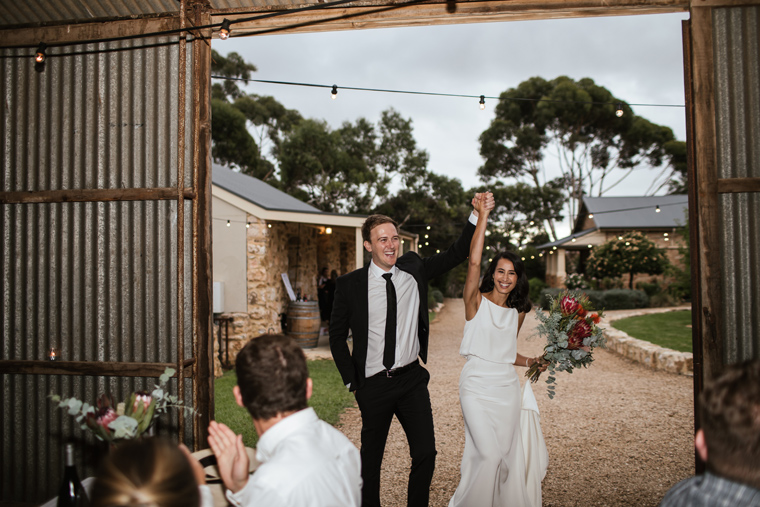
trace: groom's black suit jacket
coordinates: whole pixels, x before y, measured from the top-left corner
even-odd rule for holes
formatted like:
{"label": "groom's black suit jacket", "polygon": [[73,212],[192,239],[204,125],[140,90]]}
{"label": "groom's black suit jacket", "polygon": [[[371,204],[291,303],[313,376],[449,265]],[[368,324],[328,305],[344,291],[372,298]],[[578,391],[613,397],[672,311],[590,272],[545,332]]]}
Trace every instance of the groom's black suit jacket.
{"label": "groom's black suit jacket", "polygon": [[[364,267],[337,278],[333,309],[330,321],[330,346],[335,363],[345,384],[350,384],[352,390],[362,388],[365,381],[365,368],[368,345],[368,275],[369,263]],[[460,236],[453,245],[443,252],[423,259],[416,252],[409,252],[398,258],[396,265],[399,269],[412,275],[417,283],[420,300],[418,312],[418,337],[420,345],[419,355],[424,363],[427,359],[429,332],[429,321],[427,305],[428,281],[450,270],[467,258],[471,241],[475,228],[468,220]],[[347,340],[349,328],[353,338],[353,354],[349,350]]]}

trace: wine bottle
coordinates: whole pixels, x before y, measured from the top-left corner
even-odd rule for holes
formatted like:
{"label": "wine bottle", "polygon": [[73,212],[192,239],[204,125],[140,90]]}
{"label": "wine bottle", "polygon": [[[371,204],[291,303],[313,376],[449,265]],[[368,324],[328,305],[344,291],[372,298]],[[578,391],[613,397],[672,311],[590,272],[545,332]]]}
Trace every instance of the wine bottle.
{"label": "wine bottle", "polygon": [[89,507],[89,500],[85,491],[78,477],[74,463],[74,459],[73,444],[66,444],[65,449],[65,468],[57,502],[57,507]]}

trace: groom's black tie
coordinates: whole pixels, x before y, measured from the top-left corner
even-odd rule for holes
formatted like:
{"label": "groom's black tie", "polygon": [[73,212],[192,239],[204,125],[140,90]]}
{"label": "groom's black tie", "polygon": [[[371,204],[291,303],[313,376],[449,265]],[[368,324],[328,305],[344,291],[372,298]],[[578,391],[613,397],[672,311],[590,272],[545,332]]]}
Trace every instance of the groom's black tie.
{"label": "groom's black tie", "polygon": [[383,360],[383,364],[387,370],[392,369],[395,361],[396,335],[396,295],[395,288],[391,280],[392,273],[387,273],[382,275],[386,282],[387,311],[385,329],[385,344]]}

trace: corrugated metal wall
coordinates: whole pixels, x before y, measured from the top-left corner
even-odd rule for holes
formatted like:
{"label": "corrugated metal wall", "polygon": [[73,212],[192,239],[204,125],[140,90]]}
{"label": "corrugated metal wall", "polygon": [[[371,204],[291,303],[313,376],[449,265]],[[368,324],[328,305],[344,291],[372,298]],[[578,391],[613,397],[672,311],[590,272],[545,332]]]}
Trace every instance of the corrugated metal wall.
{"label": "corrugated metal wall", "polygon": [[[713,44],[714,56],[718,178],[760,178],[760,6],[713,9]],[[722,272],[724,360],[727,364],[760,356],[760,264],[760,193],[725,193],[719,195]]]}
{"label": "corrugated metal wall", "polygon": [[[185,305],[178,310],[178,200],[136,200],[130,201],[2,204],[0,222],[0,323],[3,360],[42,360],[54,346],[63,361],[178,362],[178,311],[183,313],[184,358],[192,358],[192,201],[183,201],[184,234],[182,283]],[[0,126],[2,137],[0,192],[177,187],[178,169],[179,119],[185,116],[185,133],[191,133],[192,101],[186,101],[184,115],[179,114],[179,48],[176,41],[164,38],[49,49],[44,71],[37,72],[28,50],[0,50],[2,111]],[[109,392],[119,401],[134,389],[151,390],[157,379],[142,378],[1,374],[2,501],[42,501],[55,495],[62,467],[62,445],[73,438],[87,468],[80,468],[80,474],[91,475],[95,457],[91,439],[85,439],[70,416],[61,413],[46,397],[52,392],[93,402],[99,393]],[[179,426],[176,412],[161,419],[158,430]],[[193,405],[191,378],[185,380],[185,403]],[[185,82],[191,90],[190,60],[193,52],[189,51]],[[184,187],[192,187],[191,171],[186,171]],[[155,47],[114,51],[147,44],[159,44]],[[192,161],[187,138],[185,161]],[[169,389],[177,393],[177,379],[173,379]],[[188,428],[193,427],[190,415],[184,416]],[[186,432],[186,440],[191,443],[192,431]]]}

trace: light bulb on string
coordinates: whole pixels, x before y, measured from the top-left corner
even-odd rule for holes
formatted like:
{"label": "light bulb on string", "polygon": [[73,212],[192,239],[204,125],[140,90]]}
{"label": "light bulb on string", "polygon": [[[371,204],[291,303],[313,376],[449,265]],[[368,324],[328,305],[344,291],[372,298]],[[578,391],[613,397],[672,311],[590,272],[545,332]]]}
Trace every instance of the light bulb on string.
{"label": "light bulb on string", "polygon": [[227,220],[227,227],[231,227],[231,223],[230,220]]}
{"label": "light bulb on string", "polygon": [[224,19],[223,19],[219,34],[220,39],[222,40],[226,40],[229,38],[230,34],[230,25],[231,21],[226,18]]}
{"label": "light bulb on string", "polygon": [[593,219],[594,218],[594,214],[593,213],[589,213],[588,216],[589,219]]}
{"label": "light bulb on string", "polygon": [[45,61],[46,57],[46,55],[45,50],[47,49],[47,45],[44,42],[40,42],[36,52],[35,55],[35,60],[37,63],[41,63]]}
{"label": "light bulb on string", "polygon": [[336,99],[338,92],[337,84],[332,86],[331,94],[331,98],[334,100]]}
{"label": "light bulb on string", "polygon": [[480,109],[483,110],[485,109],[485,99],[484,95],[482,95],[480,96],[479,105]]}
{"label": "light bulb on string", "polygon": [[660,207],[658,206],[660,205],[656,205],[655,213],[656,211],[656,213],[660,213],[661,211]]}
{"label": "light bulb on string", "polygon": [[617,117],[622,117],[624,113],[623,106],[624,105],[620,102],[618,102],[616,106],[616,113],[615,113]]}
{"label": "light bulb on string", "polygon": [[250,222],[248,222],[247,221],[246,226],[247,229],[250,228]]}

